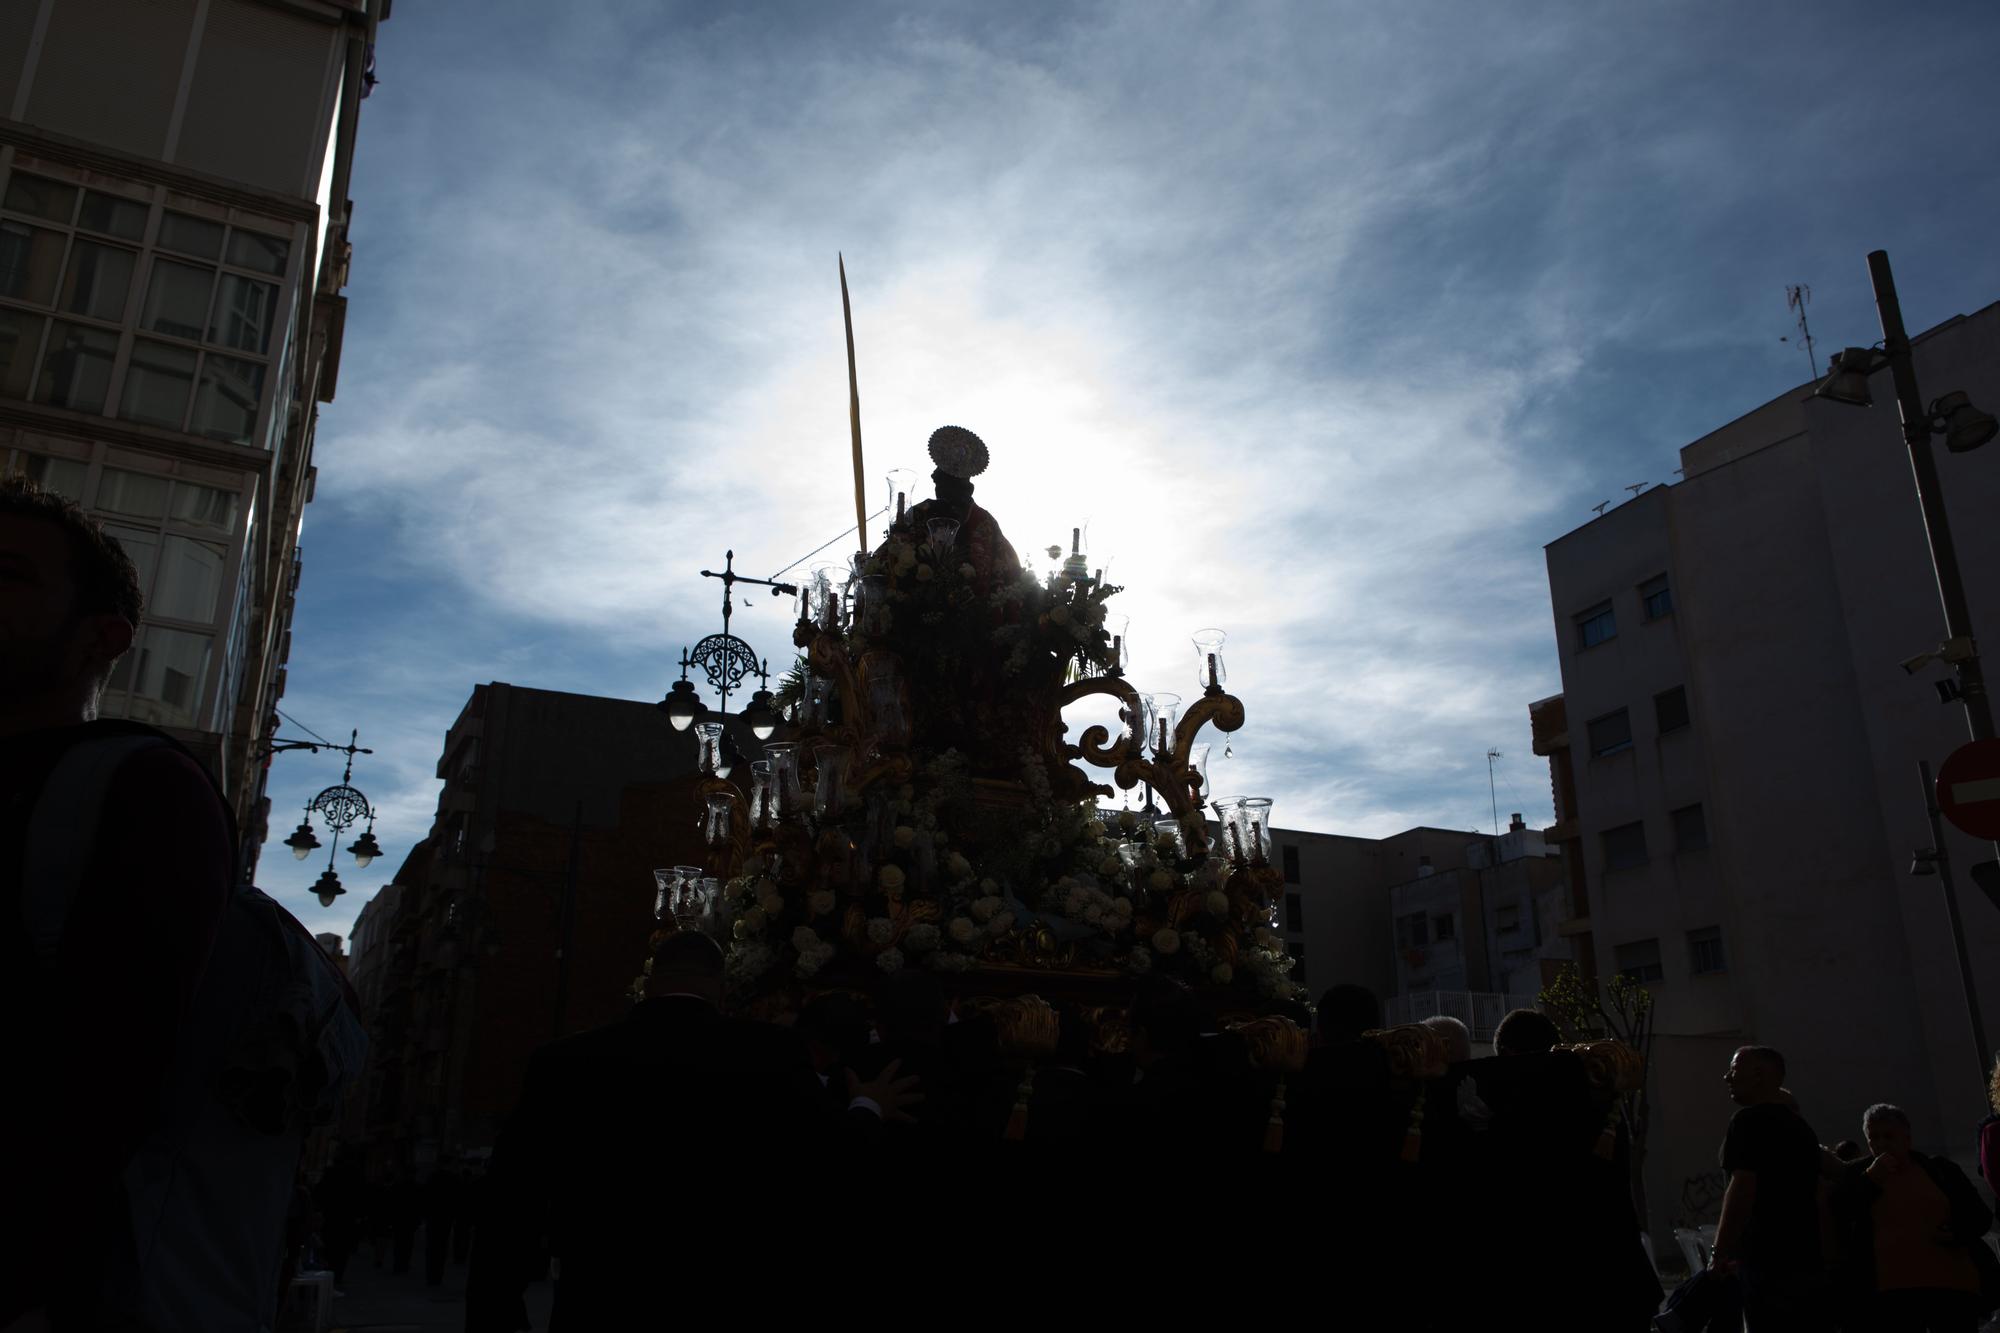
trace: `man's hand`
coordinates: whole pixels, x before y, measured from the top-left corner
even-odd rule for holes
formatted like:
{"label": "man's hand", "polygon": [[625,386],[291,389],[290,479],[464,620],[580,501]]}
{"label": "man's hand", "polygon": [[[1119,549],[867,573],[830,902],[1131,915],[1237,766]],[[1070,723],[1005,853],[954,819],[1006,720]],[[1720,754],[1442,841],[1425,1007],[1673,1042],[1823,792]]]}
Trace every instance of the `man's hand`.
{"label": "man's hand", "polygon": [[923,1094],[916,1090],[920,1083],[919,1076],[897,1077],[901,1060],[892,1060],[876,1078],[864,1084],[851,1069],[846,1071],[846,1084],[851,1103],[854,1099],[866,1099],[878,1107],[883,1120],[912,1122],[915,1118],[902,1108],[922,1102]]}

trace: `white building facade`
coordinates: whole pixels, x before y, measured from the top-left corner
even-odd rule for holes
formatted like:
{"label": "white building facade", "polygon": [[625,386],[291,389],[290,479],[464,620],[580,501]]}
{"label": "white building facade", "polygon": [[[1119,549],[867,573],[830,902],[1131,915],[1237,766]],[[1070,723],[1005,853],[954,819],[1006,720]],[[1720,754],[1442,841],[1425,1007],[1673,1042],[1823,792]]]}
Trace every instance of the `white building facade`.
{"label": "white building facade", "polygon": [[103,701],[103,712],[159,725],[187,743],[224,785],[242,826],[247,869],[261,843],[263,750],[283,690],[302,510],[313,493],[316,405],[333,397],[344,325],[350,207],[346,196],[360,101],[368,88],[375,32],[388,0],[20,0],[0,6],[0,474],[24,474],[92,509],[140,568],[146,616]]}
{"label": "white building facade", "polygon": [[[1777,1046],[1790,1062],[1788,1084],[1823,1141],[1859,1137],[1861,1110],[1880,1100],[1910,1109],[1920,1147],[1965,1158],[1984,1107],[1978,1061],[1937,879],[1910,877],[1912,851],[1932,843],[1916,772],[1919,758],[1936,764],[1967,738],[1963,712],[1898,664],[1940,642],[1944,625],[1887,372],[1868,410],[1812,399],[1803,385],[1681,450],[1684,481],[1647,491],[1549,545],[1547,555],[1567,726],[1578,808],[1568,835],[1581,858],[1588,916],[1567,928],[1594,948],[1596,971],[1644,980],[1657,1000],[1648,1190],[1656,1233],[1670,1224],[1685,1181],[1710,1169],[1731,1109],[1720,1080],[1731,1049],[1748,1041]],[[1964,455],[1935,451],[1977,625],[2000,640],[2000,447]],[[1962,388],[1989,408],[2000,402],[2000,305],[1942,324],[1917,340],[1916,370],[1928,396]],[[2000,955],[2000,912],[1971,893],[1963,867],[1993,855],[1992,847],[1948,832],[1975,970],[1990,976]]]}

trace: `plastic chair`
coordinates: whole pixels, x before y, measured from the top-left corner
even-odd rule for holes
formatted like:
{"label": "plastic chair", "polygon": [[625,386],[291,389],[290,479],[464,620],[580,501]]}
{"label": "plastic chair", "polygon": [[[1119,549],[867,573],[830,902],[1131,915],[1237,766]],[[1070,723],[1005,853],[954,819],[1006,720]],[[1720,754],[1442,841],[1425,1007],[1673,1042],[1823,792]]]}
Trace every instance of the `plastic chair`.
{"label": "plastic chair", "polygon": [[1712,1235],[1704,1236],[1701,1231],[1687,1228],[1675,1228],[1674,1236],[1688,1265],[1690,1274],[1699,1272],[1707,1267]]}

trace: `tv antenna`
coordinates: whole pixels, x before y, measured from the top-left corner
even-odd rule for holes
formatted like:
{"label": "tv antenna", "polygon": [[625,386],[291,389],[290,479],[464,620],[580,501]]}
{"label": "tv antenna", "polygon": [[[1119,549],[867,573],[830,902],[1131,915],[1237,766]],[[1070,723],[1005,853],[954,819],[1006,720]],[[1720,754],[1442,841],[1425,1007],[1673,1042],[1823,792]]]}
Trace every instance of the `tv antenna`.
{"label": "tv antenna", "polygon": [[1492,817],[1495,837],[1499,837],[1499,830],[1497,816],[1497,792],[1494,785],[1494,761],[1505,756],[1496,748],[1490,748],[1486,753],[1486,757],[1489,770],[1489,792],[1492,805]]}
{"label": "tv antenna", "polygon": [[1635,498],[1651,483],[1642,482],[1630,485],[1624,488],[1631,492]]}
{"label": "tv antenna", "polygon": [[1593,512],[1600,517],[1608,507],[1611,501],[1607,500],[1592,506]]}
{"label": "tv antenna", "polygon": [[[1819,375],[1814,344],[1807,318],[1806,308],[1812,298],[1809,286],[1794,284],[1785,286],[1788,308],[1795,312],[1799,340],[1808,357],[1810,372],[1814,384],[1818,383]],[[1791,342],[1791,336],[1785,335],[1780,338],[1780,342]]]}

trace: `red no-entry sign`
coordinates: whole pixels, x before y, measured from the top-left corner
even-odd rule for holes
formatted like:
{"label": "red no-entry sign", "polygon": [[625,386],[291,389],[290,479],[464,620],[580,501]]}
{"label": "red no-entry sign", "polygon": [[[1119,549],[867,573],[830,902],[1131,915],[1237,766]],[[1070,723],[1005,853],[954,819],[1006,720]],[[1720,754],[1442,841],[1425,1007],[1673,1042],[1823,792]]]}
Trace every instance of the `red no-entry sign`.
{"label": "red no-entry sign", "polygon": [[2000,740],[1989,739],[1967,743],[1952,753],[1939,769],[1936,780],[1936,799],[1940,812],[1959,829],[1975,837],[1991,840],[2000,839]]}

